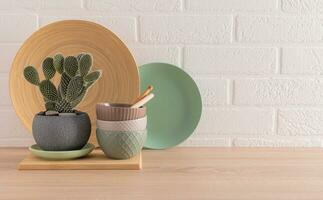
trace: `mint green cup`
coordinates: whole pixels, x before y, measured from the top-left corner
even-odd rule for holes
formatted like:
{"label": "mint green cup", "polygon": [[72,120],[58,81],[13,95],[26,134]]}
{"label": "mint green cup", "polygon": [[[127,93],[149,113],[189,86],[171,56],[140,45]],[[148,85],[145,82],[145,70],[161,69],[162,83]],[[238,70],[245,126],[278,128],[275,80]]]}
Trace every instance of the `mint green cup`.
{"label": "mint green cup", "polygon": [[97,139],[100,146],[106,156],[115,159],[127,159],[131,158],[135,156],[140,152],[143,147],[147,137],[147,131],[145,130],[122,131],[113,131],[105,130],[97,128],[96,133]]}

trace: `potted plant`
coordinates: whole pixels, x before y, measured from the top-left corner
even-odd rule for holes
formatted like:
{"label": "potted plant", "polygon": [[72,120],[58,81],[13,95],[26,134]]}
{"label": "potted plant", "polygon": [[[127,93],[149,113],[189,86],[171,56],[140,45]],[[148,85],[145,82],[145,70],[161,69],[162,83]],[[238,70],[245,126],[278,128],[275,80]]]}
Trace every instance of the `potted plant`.
{"label": "potted plant", "polygon": [[[78,111],[74,109],[84,98],[88,90],[101,76],[101,71],[94,71],[90,72],[92,65],[92,56],[86,53],[82,53],[76,56],[68,56],[64,58],[62,54],[58,54],[53,57],[47,57],[42,63],[42,69],[45,79],[45,80],[40,81],[39,75],[36,69],[32,66],[27,66],[24,70],[24,76],[27,81],[38,87],[44,98],[46,111],[40,112],[35,115],[32,126],[33,136],[37,144],[41,149],[49,151],[64,151],[81,149],[86,144],[89,139],[91,131],[91,125],[89,117],[87,113]],[[50,81],[57,74],[61,75],[61,79],[57,87]]]}

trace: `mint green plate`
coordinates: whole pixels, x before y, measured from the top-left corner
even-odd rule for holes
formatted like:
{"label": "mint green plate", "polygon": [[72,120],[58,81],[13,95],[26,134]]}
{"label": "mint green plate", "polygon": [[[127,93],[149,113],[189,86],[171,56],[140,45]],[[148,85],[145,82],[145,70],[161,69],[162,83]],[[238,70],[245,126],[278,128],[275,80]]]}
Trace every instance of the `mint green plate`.
{"label": "mint green plate", "polygon": [[95,147],[93,144],[89,143],[87,143],[83,148],[79,150],[65,151],[45,151],[41,149],[40,148],[37,144],[35,144],[29,147],[29,149],[34,156],[40,157],[44,159],[51,160],[67,160],[74,159],[86,156],[87,155],[92,152]]}
{"label": "mint green plate", "polygon": [[201,97],[197,86],[193,79],[185,72],[181,69],[170,64],[162,63],[150,63],[139,67],[141,83],[141,91],[145,90],[149,84],[154,87],[153,92],[155,96],[151,101],[147,103],[147,112],[148,122],[147,127],[148,133],[145,145],[146,148],[157,149],[162,149],[176,146],[188,138],[194,131],[201,117],[202,107]]}

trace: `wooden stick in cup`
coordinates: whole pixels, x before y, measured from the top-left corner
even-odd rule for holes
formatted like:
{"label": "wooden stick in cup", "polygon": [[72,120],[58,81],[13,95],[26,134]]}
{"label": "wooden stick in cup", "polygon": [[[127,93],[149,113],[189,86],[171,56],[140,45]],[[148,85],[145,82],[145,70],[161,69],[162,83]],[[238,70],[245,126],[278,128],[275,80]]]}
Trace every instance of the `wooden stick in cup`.
{"label": "wooden stick in cup", "polygon": [[142,99],[136,103],[131,106],[131,108],[138,108],[144,105],[154,97],[154,94],[152,93],[146,96]]}
{"label": "wooden stick in cup", "polygon": [[145,97],[153,90],[153,86],[149,85],[145,91],[134,101],[133,105],[137,103],[139,101]]}

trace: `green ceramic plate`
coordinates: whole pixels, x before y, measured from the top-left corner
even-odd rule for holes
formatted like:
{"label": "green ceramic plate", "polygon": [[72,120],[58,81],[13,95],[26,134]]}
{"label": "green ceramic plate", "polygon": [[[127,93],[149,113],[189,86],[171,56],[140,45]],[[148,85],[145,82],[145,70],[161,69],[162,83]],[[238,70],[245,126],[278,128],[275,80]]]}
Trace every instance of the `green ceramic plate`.
{"label": "green ceramic plate", "polygon": [[29,147],[29,149],[33,155],[49,160],[67,160],[74,159],[88,155],[95,147],[93,144],[89,143],[79,150],[65,151],[47,151],[41,150],[39,146],[36,144],[33,145]]}
{"label": "green ceramic plate", "polygon": [[141,91],[145,90],[148,85],[152,85],[154,88],[153,92],[155,96],[147,105],[147,109],[148,125],[147,123],[148,134],[145,146],[146,148],[157,149],[162,149],[175,146],[187,139],[194,131],[201,117],[202,107],[201,97],[197,86],[193,79],[188,74],[178,67],[164,63],[150,63],[139,67],[141,83]]}

